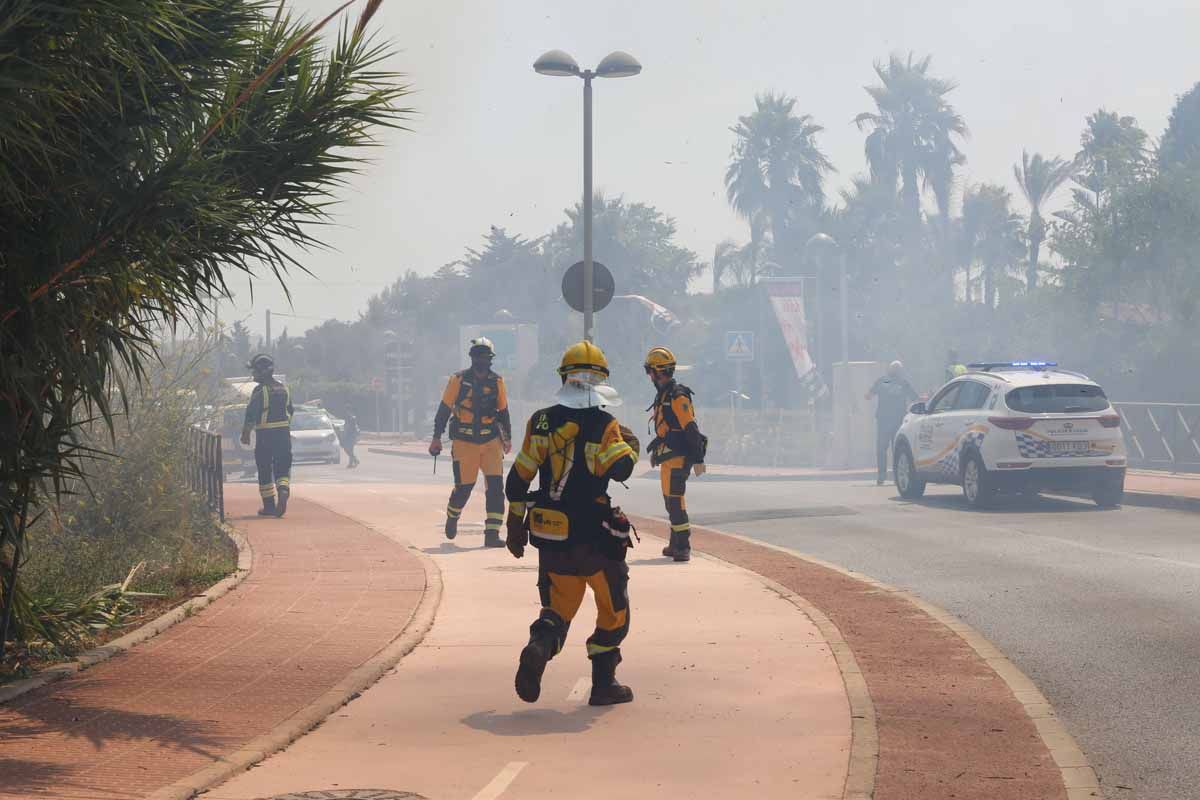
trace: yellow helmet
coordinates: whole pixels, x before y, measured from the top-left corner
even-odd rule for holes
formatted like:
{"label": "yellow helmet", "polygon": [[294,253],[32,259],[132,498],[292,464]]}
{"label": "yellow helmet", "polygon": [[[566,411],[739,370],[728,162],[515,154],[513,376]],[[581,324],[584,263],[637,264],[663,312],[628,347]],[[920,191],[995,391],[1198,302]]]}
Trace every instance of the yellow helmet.
{"label": "yellow helmet", "polygon": [[577,343],[567,348],[562,357],[558,371],[561,376],[565,377],[571,374],[583,372],[594,372],[606,377],[610,374],[607,360],[602,350],[595,344],[585,340]]}
{"label": "yellow helmet", "polygon": [[656,346],[649,351],[644,362],[644,367],[647,373],[654,371],[660,371],[673,372],[676,366],[676,359],[671,350],[663,346]]}

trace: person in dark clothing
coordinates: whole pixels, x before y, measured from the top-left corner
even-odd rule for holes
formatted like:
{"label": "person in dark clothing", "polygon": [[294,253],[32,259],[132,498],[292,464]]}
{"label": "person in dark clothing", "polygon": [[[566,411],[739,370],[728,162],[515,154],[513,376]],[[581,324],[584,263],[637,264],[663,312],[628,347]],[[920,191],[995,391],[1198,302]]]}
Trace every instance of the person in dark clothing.
{"label": "person in dark clothing", "polygon": [[911,385],[902,375],[903,365],[898,359],[889,365],[887,374],[877,380],[866,395],[866,399],[878,398],[876,410],[877,436],[877,485],[883,485],[887,475],[888,453],[911,402],[917,398],[917,394]]}
{"label": "person in dark clothing", "polygon": [[342,445],[348,457],[348,461],[347,468],[356,468],[360,463],[354,452],[355,445],[359,436],[359,426],[355,415],[350,415],[347,419],[342,434]]}
{"label": "person in dark clothing", "polygon": [[283,516],[286,511],[290,490],[290,472],[292,464],[290,425],[294,410],[288,387],[274,378],[274,360],[266,353],[254,357],[248,365],[257,384],[252,393],[246,412],[241,439],[242,445],[249,445],[253,431],[259,490],[263,506],[257,513],[262,516]]}

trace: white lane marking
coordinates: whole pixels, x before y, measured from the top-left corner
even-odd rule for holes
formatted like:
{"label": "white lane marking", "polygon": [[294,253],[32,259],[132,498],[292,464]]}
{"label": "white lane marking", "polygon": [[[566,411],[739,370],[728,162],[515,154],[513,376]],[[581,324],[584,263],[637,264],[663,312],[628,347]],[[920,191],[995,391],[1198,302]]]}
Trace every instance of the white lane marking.
{"label": "white lane marking", "polygon": [[528,762],[509,762],[492,781],[475,795],[471,800],[495,800],[499,798],[524,768],[528,766]]}
{"label": "white lane marking", "polygon": [[579,679],[567,697],[567,702],[577,702],[583,699],[587,691],[589,684],[589,679],[585,677]]}

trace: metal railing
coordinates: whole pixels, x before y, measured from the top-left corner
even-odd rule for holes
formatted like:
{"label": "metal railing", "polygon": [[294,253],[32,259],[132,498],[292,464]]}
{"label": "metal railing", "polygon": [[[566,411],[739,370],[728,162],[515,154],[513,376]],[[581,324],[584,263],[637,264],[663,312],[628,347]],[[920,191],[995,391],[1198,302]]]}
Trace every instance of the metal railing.
{"label": "metal railing", "polygon": [[1178,472],[1200,472],[1200,404],[1147,403],[1135,402],[1114,402],[1113,406],[1122,418],[1122,428],[1130,466],[1154,469],[1167,469]]}
{"label": "metal railing", "polygon": [[198,426],[193,426],[188,429],[186,447],[186,477],[191,490],[204,497],[207,506],[224,521],[222,438],[220,434],[204,430]]}

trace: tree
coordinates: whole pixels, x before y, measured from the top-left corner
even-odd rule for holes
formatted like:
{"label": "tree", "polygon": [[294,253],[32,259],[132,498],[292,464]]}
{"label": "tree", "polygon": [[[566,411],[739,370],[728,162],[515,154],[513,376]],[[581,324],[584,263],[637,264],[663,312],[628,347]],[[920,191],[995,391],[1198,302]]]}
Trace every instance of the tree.
{"label": "tree", "polygon": [[761,233],[768,227],[777,250],[776,260],[790,260],[798,256],[800,246],[814,230],[812,224],[824,208],[824,177],[835,168],[817,145],[815,136],[825,129],[815,123],[809,114],[795,114],[796,98],[766,93],[756,96],[756,110],[750,115],[740,117],[737,125],[731,129],[736,137],[731,162],[726,171],[725,182],[729,202],[736,212],[750,223],[755,255],[761,242]]}
{"label": "tree", "polygon": [[243,363],[249,361],[251,346],[251,340],[249,330],[242,320],[238,320],[233,323],[229,336],[231,344],[232,354]]}
{"label": "tree", "polygon": [[957,144],[968,135],[967,124],[945,97],[958,86],[955,82],[929,75],[930,56],[918,60],[910,53],[905,60],[894,53],[886,64],[878,62],[873,66],[881,84],[865,88],[875,103],[876,111],[860,113],[854,120],[860,130],[870,129],[864,148],[873,179],[893,188],[900,181],[900,193],[909,216],[915,220],[919,215],[922,186],[932,191],[940,214],[948,219],[954,172],[966,160]]}
{"label": "tree", "polygon": [[1027,236],[1029,248],[1026,269],[1026,288],[1031,292],[1037,287],[1041,244],[1045,240],[1046,228],[1041,209],[1045,202],[1075,173],[1077,163],[1059,158],[1046,159],[1036,152],[1031,158],[1027,151],[1022,151],[1022,163],[1014,166],[1014,173],[1019,189],[1031,208]]}
{"label": "tree", "polygon": [[[595,258],[612,270],[619,294],[641,294],[659,300],[686,294],[689,282],[702,271],[697,254],[675,243],[676,224],[673,218],[646,204],[625,201],[623,197],[610,198],[598,192],[593,202],[593,250]],[[544,243],[545,252],[556,270],[555,281],[560,280],[562,273],[582,256],[583,246],[582,203],[564,211],[568,219],[547,236]]]}
{"label": "tree", "polygon": [[1200,161],[1200,83],[1198,83],[1178,99],[1170,115],[1167,128],[1159,144],[1157,156],[1159,167],[1163,169],[1192,164]]}
{"label": "tree", "polygon": [[2,649],[26,529],[55,493],[85,475],[85,459],[98,454],[77,444],[76,431],[96,417],[111,422],[115,403],[143,379],[160,324],[173,329],[203,316],[215,298],[227,297],[227,278],[262,268],[282,282],[294,260],[281,242],[319,247],[307,224],[322,220],[334,189],[362,166],[357,153],[378,125],[397,125],[402,112],[394,104],[405,90],[378,66],[389,50],[372,42],[365,29],[382,0],[369,0],[356,23],[322,46],[315,36],[341,9],[315,25],[296,22],[278,4],[247,0],[166,0],[45,2],[8,2],[0,28],[0,292],[0,517],[0,555],[4,609],[0,635]]}
{"label": "tree", "polygon": [[968,297],[971,298],[971,265],[976,264],[980,267],[982,288],[981,299],[989,309],[995,308],[997,296],[997,283],[1020,258],[1025,246],[1021,236],[1022,218],[1010,209],[1011,195],[1005,187],[995,184],[981,184],[968,188],[964,194],[962,216],[960,223],[965,259]]}

